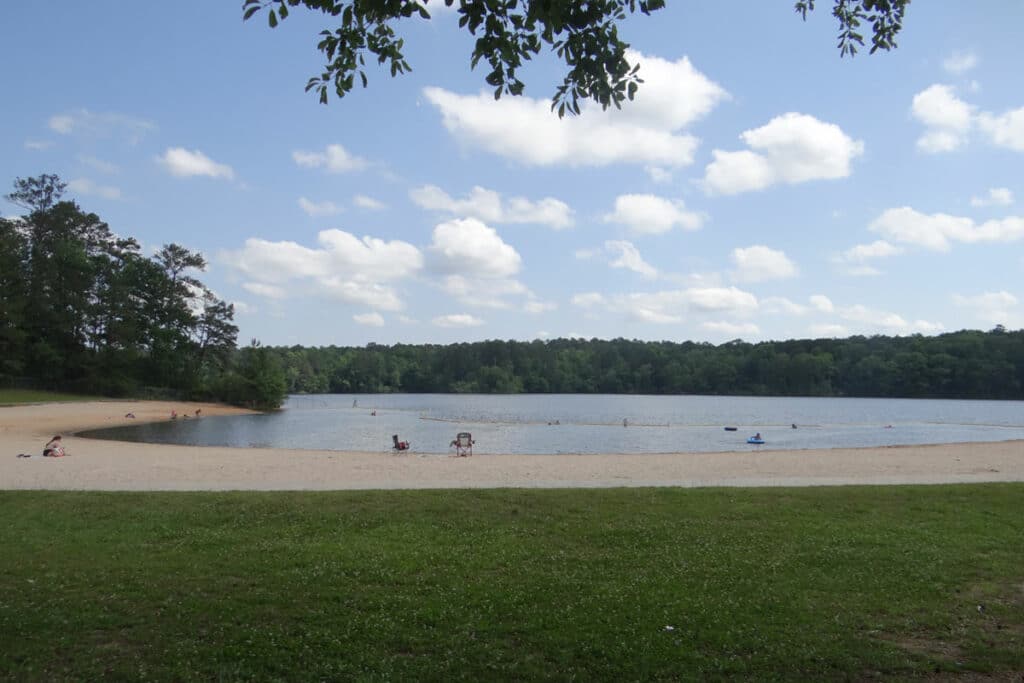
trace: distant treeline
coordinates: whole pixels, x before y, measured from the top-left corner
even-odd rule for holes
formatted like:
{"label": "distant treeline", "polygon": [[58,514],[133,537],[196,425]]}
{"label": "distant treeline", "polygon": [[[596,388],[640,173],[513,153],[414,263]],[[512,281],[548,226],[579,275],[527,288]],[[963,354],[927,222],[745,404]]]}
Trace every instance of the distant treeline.
{"label": "distant treeline", "polygon": [[55,175],[16,180],[8,199],[28,212],[18,219],[0,219],[0,385],[62,390],[116,396],[151,396],[218,400],[260,408],[278,407],[284,396],[284,377],[275,355],[255,343],[238,351],[233,306],[221,300],[190,273],[206,268],[202,255],[170,243],[152,257],[143,256],[135,238],[117,236],[96,214],[84,212],[75,202],[61,200],[66,185]]}
{"label": "distant treeline", "polygon": [[750,344],[738,340],[724,344],[565,339],[526,342],[492,341],[446,345],[369,345],[365,347],[272,347],[283,365],[289,393],[376,393],[381,392],[436,393],[607,393],[1013,399],[1024,399],[1024,330],[1008,331],[1000,326],[988,332],[966,330],[932,337],[856,336],[844,339],[814,339]]}

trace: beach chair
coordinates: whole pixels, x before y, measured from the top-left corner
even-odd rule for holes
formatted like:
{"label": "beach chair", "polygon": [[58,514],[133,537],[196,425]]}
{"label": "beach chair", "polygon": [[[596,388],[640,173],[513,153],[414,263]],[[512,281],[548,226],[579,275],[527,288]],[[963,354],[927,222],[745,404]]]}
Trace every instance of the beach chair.
{"label": "beach chair", "polygon": [[470,433],[458,433],[456,439],[451,442],[450,446],[456,449],[455,455],[463,457],[472,455],[472,448],[474,441]]}
{"label": "beach chair", "polygon": [[400,451],[408,450],[410,445],[409,441],[400,441],[398,436],[396,433],[393,437],[393,450]]}

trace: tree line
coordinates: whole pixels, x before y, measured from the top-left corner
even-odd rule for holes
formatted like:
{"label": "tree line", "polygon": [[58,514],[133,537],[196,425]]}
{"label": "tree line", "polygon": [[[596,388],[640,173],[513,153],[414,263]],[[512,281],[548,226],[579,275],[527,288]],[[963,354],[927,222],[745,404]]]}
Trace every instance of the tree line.
{"label": "tree line", "polygon": [[0,218],[0,385],[22,385],[112,396],[153,396],[223,401],[260,408],[278,407],[284,396],[284,376],[276,356],[255,342],[238,350],[233,305],[220,299],[192,274],[206,268],[203,256],[174,243],[163,246],[153,257],[144,256],[135,238],[118,236],[95,213],[86,213],[74,202],[63,199],[66,186],[57,175],[46,175],[14,181],[14,191],[5,198],[27,212],[18,219]]}
{"label": "tree line", "polygon": [[843,339],[812,339],[748,343],[738,340],[718,345],[697,342],[561,339],[525,342],[497,340],[447,345],[369,345],[365,347],[276,347],[272,349],[284,368],[288,393],[604,393],[1005,399],[1024,399],[1024,330],[1009,331],[999,326],[989,332],[966,330],[930,337],[855,336]]}

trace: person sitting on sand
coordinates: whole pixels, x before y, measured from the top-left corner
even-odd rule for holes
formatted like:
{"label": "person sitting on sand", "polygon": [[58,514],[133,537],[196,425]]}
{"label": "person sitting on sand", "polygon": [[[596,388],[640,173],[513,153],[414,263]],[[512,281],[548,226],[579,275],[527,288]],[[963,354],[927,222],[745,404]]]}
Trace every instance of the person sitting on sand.
{"label": "person sitting on sand", "polygon": [[62,438],[60,435],[56,435],[44,446],[43,455],[45,457],[62,457],[66,455],[62,442]]}

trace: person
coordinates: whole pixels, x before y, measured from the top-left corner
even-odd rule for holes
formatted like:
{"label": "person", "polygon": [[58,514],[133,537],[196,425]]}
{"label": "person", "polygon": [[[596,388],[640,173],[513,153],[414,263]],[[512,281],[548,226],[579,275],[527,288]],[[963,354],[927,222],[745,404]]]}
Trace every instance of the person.
{"label": "person", "polygon": [[44,446],[43,455],[45,457],[61,457],[65,456],[65,451],[62,443],[62,439],[61,435],[56,435]]}
{"label": "person", "polygon": [[130,412],[125,415],[125,418],[132,419],[136,418],[135,417],[134,413]]}
{"label": "person", "polygon": [[177,414],[176,410],[172,410],[170,415],[170,419],[173,420],[177,419]]}
{"label": "person", "polygon": [[201,409],[197,408],[195,412],[195,417],[198,418],[199,418],[201,413]]}
{"label": "person", "polygon": [[759,432],[755,434],[754,439],[757,440],[761,440],[762,438],[760,433]]}
{"label": "person", "polygon": [[792,423],[791,428],[793,429],[797,429],[797,427],[796,423]]}

